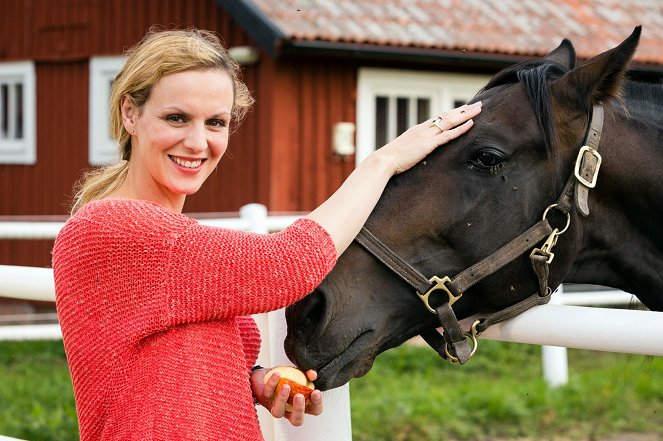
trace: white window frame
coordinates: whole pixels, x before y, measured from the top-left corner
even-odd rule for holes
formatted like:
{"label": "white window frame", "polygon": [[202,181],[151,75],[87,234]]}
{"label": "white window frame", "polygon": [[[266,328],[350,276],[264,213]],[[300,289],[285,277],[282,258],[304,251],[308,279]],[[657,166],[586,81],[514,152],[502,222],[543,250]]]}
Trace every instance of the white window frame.
{"label": "white window frame", "polygon": [[118,155],[119,151],[117,142],[110,137],[110,84],[122,67],[125,61],[125,57],[119,56],[102,56],[90,58],[89,91],[89,137],[88,156],[90,165],[107,165],[120,161]]}
{"label": "white window frame", "polygon": [[[466,101],[472,98],[491,78],[487,75],[439,73],[376,68],[360,68],[358,76],[357,124],[357,138],[356,161],[357,165],[375,150],[375,101],[377,96],[400,97],[424,97],[430,99],[431,116],[437,114],[454,107],[454,102],[459,100]],[[391,115],[389,125],[395,127],[395,116]],[[397,135],[390,132],[392,139]],[[410,126],[417,122],[411,121]]]}
{"label": "white window frame", "polygon": [[[30,61],[0,63],[0,82],[13,84],[22,83],[23,139],[0,139],[0,164],[34,165],[37,159],[36,144],[36,79],[34,62]],[[9,108],[13,107],[11,102]]]}

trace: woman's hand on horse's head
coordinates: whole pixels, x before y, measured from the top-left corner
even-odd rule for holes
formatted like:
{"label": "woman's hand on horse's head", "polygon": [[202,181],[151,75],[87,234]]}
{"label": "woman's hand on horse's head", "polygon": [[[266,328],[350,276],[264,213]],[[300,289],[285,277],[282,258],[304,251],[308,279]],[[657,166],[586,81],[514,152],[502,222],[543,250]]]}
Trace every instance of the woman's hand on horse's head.
{"label": "woman's hand on horse's head", "polygon": [[479,114],[482,108],[480,101],[472,104],[459,107],[445,112],[437,117],[411,127],[395,139],[374,153],[387,158],[393,166],[393,174],[398,174],[412,167],[429,155],[435,148],[446,143],[468,131],[473,125],[472,118]]}
{"label": "woman's hand on horse's head", "polygon": [[470,105],[466,105],[446,112],[440,116],[435,124],[430,120],[412,127],[393,141],[369,155],[350,175],[333,195],[305,217],[317,223],[325,229],[334,243],[338,256],[345,251],[357,235],[375,207],[390,178],[395,174],[405,171],[421,161],[437,147],[465,133],[472,125],[471,118],[481,113],[481,102]]}

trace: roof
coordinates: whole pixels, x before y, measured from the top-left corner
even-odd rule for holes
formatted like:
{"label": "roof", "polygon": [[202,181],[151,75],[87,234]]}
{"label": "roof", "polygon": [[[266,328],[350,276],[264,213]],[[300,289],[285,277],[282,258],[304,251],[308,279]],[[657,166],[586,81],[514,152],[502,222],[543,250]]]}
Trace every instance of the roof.
{"label": "roof", "polygon": [[296,48],[314,48],[350,52],[365,51],[385,54],[400,52],[445,56],[497,56],[501,60],[545,55],[565,38],[572,40],[579,58],[587,58],[614,47],[627,37],[638,24],[644,25],[641,40],[635,59],[638,63],[663,65],[663,27],[663,2],[658,0],[364,0],[217,0],[218,4],[229,11],[262,46],[274,55]]}

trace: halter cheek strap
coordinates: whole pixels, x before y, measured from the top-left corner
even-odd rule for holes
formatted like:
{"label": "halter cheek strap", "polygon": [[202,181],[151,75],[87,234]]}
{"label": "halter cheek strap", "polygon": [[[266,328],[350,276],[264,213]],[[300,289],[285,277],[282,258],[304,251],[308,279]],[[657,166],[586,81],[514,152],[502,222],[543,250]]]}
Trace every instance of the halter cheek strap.
{"label": "halter cheek strap", "polygon": [[604,108],[600,105],[595,105],[593,109],[590,126],[586,136],[584,145],[579,149],[574,168],[574,172],[568,181],[558,202],[559,209],[567,213],[571,212],[574,204],[578,210],[584,217],[588,216],[590,212],[588,202],[589,190],[596,186],[599,171],[602,160],[601,156],[598,152],[603,127],[604,117]]}
{"label": "halter cheek strap", "polygon": [[602,159],[598,151],[604,119],[603,106],[594,106],[591,127],[584,145],[579,152],[574,172],[574,175],[577,181],[576,186],[575,197],[576,205],[584,217],[589,215],[588,199],[589,189],[594,188],[596,184],[599,170]]}

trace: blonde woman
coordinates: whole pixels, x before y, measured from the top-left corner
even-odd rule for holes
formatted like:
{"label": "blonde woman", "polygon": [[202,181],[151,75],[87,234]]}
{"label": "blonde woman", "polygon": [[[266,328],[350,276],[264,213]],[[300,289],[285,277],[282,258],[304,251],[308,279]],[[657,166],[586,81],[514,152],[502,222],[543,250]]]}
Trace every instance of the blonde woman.
{"label": "blonde woman", "polygon": [[[316,389],[308,400],[296,395],[291,412],[285,412],[287,389],[273,399],[278,374],[264,384],[265,369],[253,369],[260,345],[259,333],[250,315],[283,308],[308,294],[324,277],[364,223],[390,177],[416,164],[436,147],[468,131],[481,104],[448,111],[433,125],[431,121],[415,126],[365,160],[327,202],[280,233],[261,235],[202,226],[180,213],[187,195],[196,193],[225,153],[231,129],[240,122],[253,101],[236,66],[213,33],[195,30],[151,32],[127,54],[127,62],[112,85],[111,112],[112,131],[119,144],[122,162],[86,176],[77,194],[72,215],[56,240],[53,255],[57,306],[75,393],[81,440],[262,440],[254,404],[261,403],[277,418],[285,417],[294,425],[302,424],[305,413],[319,414],[323,409],[322,394]],[[309,378],[315,379],[315,371],[308,371]]]}

